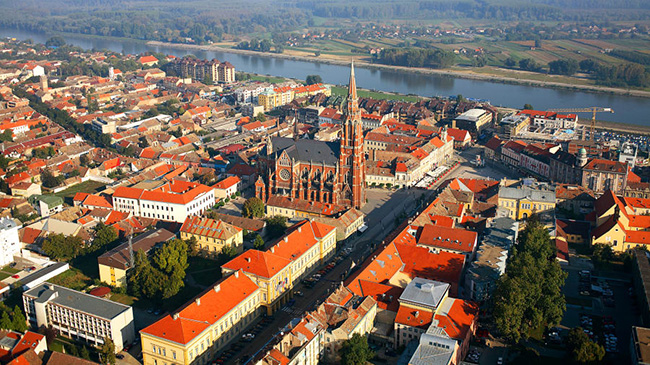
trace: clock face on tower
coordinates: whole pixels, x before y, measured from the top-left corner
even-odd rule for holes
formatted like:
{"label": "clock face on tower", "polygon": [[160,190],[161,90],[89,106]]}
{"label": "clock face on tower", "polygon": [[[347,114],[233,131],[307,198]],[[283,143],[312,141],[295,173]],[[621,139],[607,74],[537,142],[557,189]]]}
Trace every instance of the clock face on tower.
{"label": "clock face on tower", "polygon": [[289,180],[290,176],[290,172],[286,169],[281,169],[279,173],[279,177],[284,180]]}

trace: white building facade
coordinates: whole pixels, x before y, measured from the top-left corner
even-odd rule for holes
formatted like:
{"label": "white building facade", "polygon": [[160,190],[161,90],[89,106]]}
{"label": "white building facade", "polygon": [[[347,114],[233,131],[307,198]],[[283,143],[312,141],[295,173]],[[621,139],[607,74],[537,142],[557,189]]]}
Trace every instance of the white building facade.
{"label": "white building facade", "polygon": [[19,254],[21,247],[18,231],[22,226],[18,224],[12,219],[8,218],[0,219],[0,266],[8,265],[14,261],[14,255]]}

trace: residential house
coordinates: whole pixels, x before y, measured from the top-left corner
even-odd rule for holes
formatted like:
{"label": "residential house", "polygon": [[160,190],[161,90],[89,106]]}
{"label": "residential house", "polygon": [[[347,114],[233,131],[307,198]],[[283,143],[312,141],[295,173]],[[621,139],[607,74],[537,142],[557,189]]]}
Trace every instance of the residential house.
{"label": "residential house", "polygon": [[216,198],[222,199],[229,198],[236,194],[237,192],[241,190],[241,183],[242,185],[241,179],[237,176],[230,176],[221,181],[218,182],[213,186],[215,193]]}

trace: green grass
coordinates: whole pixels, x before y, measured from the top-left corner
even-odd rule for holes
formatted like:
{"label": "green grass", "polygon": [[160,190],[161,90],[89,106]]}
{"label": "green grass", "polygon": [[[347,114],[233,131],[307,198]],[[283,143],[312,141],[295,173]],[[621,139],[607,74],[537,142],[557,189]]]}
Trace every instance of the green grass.
{"label": "green grass", "polygon": [[49,350],[58,352],[63,353],[63,349],[64,343],[60,340],[57,338],[48,345],[48,348]]}
{"label": "green grass", "polygon": [[[364,98],[372,98],[380,100],[395,100],[411,102],[418,102],[421,98],[414,95],[407,95],[378,92],[366,90],[358,89],[358,96]],[[343,97],[347,96],[347,88],[343,87],[332,86],[331,90],[333,95],[343,96]]]}
{"label": "green grass", "polygon": [[269,76],[261,75],[251,75],[251,79],[250,80],[258,81],[272,83],[270,84],[275,84],[282,83],[288,81],[287,79],[280,77]]}
{"label": "green grass", "polygon": [[[93,284],[93,280],[78,269],[72,267],[71,269],[60,274],[49,280],[52,284],[60,285],[74,290],[83,291]],[[94,265],[97,265],[96,261]]]}
{"label": "green grass", "polygon": [[132,306],[133,304],[139,300],[136,297],[130,296],[126,294],[112,294],[110,298],[113,301],[127,305]]}
{"label": "green grass", "polygon": [[68,200],[65,198],[72,198],[79,192],[94,193],[100,190],[100,188],[104,187],[106,184],[99,182],[89,180],[73,186],[69,188],[54,194],[61,197],[65,200]]}
{"label": "green grass", "polygon": [[186,271],[188,275],[191,275],[195,282],[200,285],[209,286],[213,284],[221,278],[221,265],[225,263],[224,259],[214,260],[196,256],[189,256],[188,261],[189,266]]}
{"label": "green grass", "polygon": [[11,276],[12,275],[7,273],[1,272],[0,273],[0,280],[3,280]]}
{"label": "green grass", "polygon": [[222,278],[221,270],[218,268],[214,270],[208,270],[196,273],[190,274],[196,283],[205,286],[210,286]]}
{"label": "green grass", "polygon": [[19,273],[20,271],[20,270],[13,268],[8,265],[0,269],[0,271],[3,271],[7,273],[14,274]]}

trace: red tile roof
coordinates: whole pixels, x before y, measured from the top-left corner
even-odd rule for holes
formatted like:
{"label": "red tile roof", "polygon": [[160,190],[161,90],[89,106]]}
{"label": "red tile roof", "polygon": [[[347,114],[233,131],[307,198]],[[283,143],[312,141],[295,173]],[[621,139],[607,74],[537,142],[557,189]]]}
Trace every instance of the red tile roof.
{"label": "red tile roof", "polygon": [[223,265],[222,268],[233,270],[242,270],[247,273],[253,274],[260,277],[271,278],[285,268],[290,264],[290,260],[271,253],[271,252],[255,250],[248,250]]}
{"label": "red tile roof", "polygon": [[142,64],[154,62],[158,62],[158,59],[155,57],[150,55],[148,56],[143,56],[137,61],[140,62]]}
{"label": "red tile roof", "polygon": [[433,316],[433,312],[422,310],[418,310],[407,306],[401,305],[398,310],[397,315],[395,319],[395,323],[406,325],[412,327],[419,328],[426,331],[432,323]]}
{"label": "red tile roof", "polygon": [[83,204],[84,206],[95,207],[100,207],[105,208],[112,209],[113,207],[109,199],[103,196],[95,195],[88,195],[84,201],[83,199]]}
{"label": "red tile roof", "polygon": [[614,161],[601,159],[593,159],[588,162],[584,169],[589,170],[595,170],[622,174],[626,173],[627,169],[626,164],[618,161]]}
{"label": "red tile roof", "polygon": [[465,255],[443,251],[436,253],[430,252],[427,247],[422,247],[399,244],[395,245],[404,264],[402,271],[412,277],[417,277],[444,282],[452,285],[454,293],[457,289],[457,286],[460,280],[465,261]]}
{"label": "red tile roof", "polygon": [[646,231],[627,231],[625,243],[639,244],[650,244],[650,232]]}
{"label": "red tile roof", "polygon": [[182,232],[220,239],[224,240],[228,239],[238,232],[243,230],[240,228],[224,222],[220,220],[216,220],[197,216],[191,216],[187,217],[180,230]]}
{"label": "red tile roof", "polygon": [[452,300],[453,304],[446,314],[437,314],[433,317],[440,322],[438,322],[438,327],[442,328],[447,334],[451,338],[459,340],[466,340],[468,332],[477,319],[479,311],[479,307],[475,303],[459,299],[448,298],[445,300]]}
{"label": "red tile roof", "polygon": [[232,274],[198,296],[200,303],[195,300],[187,303],[184,307],[177,311],[178,318],[174,319],[172,315],[168,315],[140,331],[144,333],[181,344],[187,344],[210,326],[218,321],[226,314],[239,304],[248,299],[258,288],[256,284],[242,272]]}
{"label": "red tile roof", "polygon": [[227,189],[234,185],[235,185],[241,182],[241,179],[237,176],[230,176],[221,181],[217,182],[214,186],[214,188],[221,189]]}
{"label": "red tile roof", "polygon": [[430,225],[428,224],[423,227],[418,240],[418,244],[421,245],[432,246],[456,251],[469,252],[473,252],[477,243],[477,233],[475,232],[457,228],[452,228],[436,225]]}
{"label": "red tile roof", "polygon": [[556,252],[556,256],[561,259],[565,261],[569,261],[569,250],[567,241],[563,238],[559,237],[555,239]]}

